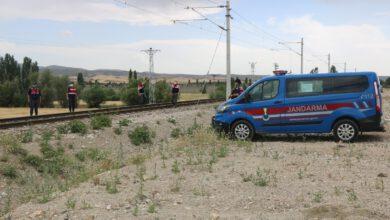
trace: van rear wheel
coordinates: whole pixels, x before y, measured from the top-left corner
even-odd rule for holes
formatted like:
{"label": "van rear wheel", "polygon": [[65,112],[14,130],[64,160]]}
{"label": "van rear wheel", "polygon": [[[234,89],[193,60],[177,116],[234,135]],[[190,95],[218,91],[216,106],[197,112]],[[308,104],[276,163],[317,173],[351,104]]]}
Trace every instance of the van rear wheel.
{"label": "van rear wheel", "polygon": [[243,120],[239,120],[232,125],[231,130],[232,137],[235,139],[243,141],[249,141],[253,139],[254,134],[254,130],[252,125],[247,121]]}
{"label": "van rear wheel", "polygon": [[335,124],[333,128],[333,134],[336,140],[337,141],[348,142],[352,142],[357,138],[359,130],[357,125],[354,121],[347,119],[342,119]]}

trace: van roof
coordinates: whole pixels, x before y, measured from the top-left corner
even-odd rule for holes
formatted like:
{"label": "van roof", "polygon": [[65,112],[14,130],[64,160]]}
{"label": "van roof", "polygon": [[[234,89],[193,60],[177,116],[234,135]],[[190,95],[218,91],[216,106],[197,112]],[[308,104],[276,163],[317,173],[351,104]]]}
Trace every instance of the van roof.
{"label": "van roof", "polygon": [[348,72],[346,73],[325,73],[307,74],[296,74],[278,75],[268,76],[261,78],[261,80],[266,79],[288,78],[307,78],[314,77],[312,78],[321,77],[328,77],[347,76],[351,76],[364,75],[377,77],[377,76],[375,72]]}

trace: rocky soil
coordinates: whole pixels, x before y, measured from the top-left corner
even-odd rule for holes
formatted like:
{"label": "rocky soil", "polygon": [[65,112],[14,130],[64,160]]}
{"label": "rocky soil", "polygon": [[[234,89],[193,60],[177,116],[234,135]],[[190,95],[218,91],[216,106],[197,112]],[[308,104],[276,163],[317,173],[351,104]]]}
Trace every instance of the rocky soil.
{"label": "rocky soil", "polygon": [[[72,145],[72,151],[77,151],[84,148],[95,147],[116,152],[121,149],[126,166],[100,174],[66,192],[60,192],[51,200],[43,204],[34,201],[14,207],[9,216],[13,219],[354,219],[390,219],[390,132],[364,134],[357,143],[349,144],[335,143],[329,136],[276,136],[258,137],[253,143],[236,142],[219,137],[207,129],[214,111],[213,105],[181,108],[113,117],[114,128],[121,119],[132,119],[130,126],[125,128],[122,135],[115,135],[111,127],[100,131],[89,131],[87,135],[67,134],[62,136],[61,143],[65,146]],[[152,145],[134,146],[130,141],[127,133],[142,124],[147,124],[156,134]],[[42,132],[48,129],[54,129],[58,124],[34,127],[35,139],[39,139]],[[386,119],[390,120],[390,93],[386,91],[384,103]],[[38,143],[34,142],[24,146],[28,151],[39,153]],[[176,138],[170,136],[175,128],[186,134]],[[0,192],[5,193],[5,180],[0,180]],[[7,133],[17,133],[26,128],[3,131]],[[116,190],[112,191],[106,182],[111,182]],[[191,128],[202,126],[193,132]],[[386,129],[390,131],[389,122]]]}

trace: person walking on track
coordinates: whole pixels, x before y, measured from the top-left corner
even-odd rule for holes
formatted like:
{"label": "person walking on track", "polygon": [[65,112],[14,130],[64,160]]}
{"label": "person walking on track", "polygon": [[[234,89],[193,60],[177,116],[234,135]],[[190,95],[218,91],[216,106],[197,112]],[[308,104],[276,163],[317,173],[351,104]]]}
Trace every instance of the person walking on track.
{"label": "person walking on track", "polygon": [[28,91],[28,101],[30,109],[30,116],[33,116],[34,111],[36,116],[38,115],[38,110],[41,100],[41,92],[39,88],[34,84]]}
{"label": "person walking on track", "polygon": [[68,104],[69,108],[69,112],[75,112],[76,105],[77,101],[77,90],[74,85],[75,84],[71,83],[68,88],[67,95]]}
{"label": "person walking on track", "polygon": [[145,88],[144,84],[140,81],[138,84],[138,88],[137,88],[138,90],[139,104],[143,105],[144,103],[145,105],[145,98],[146,100],[145,96],[146,98],[145,93]]}
{"label": "person walking on track", "polygon": [[175,107],[176,106],[178,99],[180,91],[180,87],[177,81],[175,81],[172,85],[172,92],[171,90],[172,96],[172,103]]}

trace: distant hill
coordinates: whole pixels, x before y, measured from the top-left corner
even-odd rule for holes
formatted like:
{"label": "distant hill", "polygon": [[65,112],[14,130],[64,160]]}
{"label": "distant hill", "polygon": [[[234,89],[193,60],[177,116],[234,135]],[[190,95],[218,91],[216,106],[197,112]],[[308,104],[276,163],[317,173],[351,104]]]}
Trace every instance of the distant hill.
{"label": "distant hill", "polygon": [[[67,67],[55,65],[50,65],[52,66],[40,67],[40,71],[48,70],[55,75],[63,75],[68,76],[74,79],[80,71],[85,77],[89,79],[101,81],[102,78],[106,78],[102,81],[107,81],[108,77],[110,80],[108,81],[116,81],[112,78],[117,78],[117,79],[121,78],[123,80],[127,80],[128,75],[128,71],[122,70],[109,69],[105,69],[89,70],[81,68]],[[192,74],[168,73],[154,73],[151,78],[162,79],[177,79],[181,81],[194,80],[198,79],[199,81],[206,80],[219,80],[221,81],[225,79],[225,74],[211,74],[208,76],[201,74],[198,75]],[[242,79],[248,78],[252,78],[252,80],[257,80],[263,76],[241,75],[234,75],[231,77],[238,77]],[[146,77],[150,74],[146,72],[139,72],[138,75],[140,77]]]}

